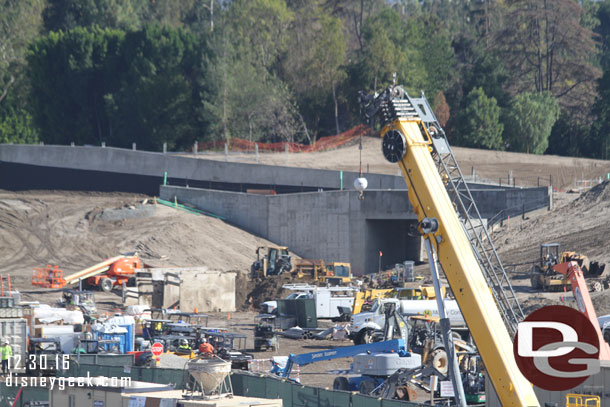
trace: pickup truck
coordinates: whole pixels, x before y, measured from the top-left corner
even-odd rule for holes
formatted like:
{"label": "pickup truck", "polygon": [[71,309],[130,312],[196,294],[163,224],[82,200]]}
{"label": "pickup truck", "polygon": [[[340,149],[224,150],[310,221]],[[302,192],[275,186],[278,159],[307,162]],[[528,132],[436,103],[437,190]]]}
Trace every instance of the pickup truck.
{"label": "pickup truck", "polygon": [[[416,315],[429,315],[439,317],[438,309],[436,300],[402,300],[394,298],[380,298],[373,301],[370,311],[358,313],[352,316],[350,323],[350,337],[356,345],[370,343],[373,332],[383,330],[385,322],[385,304],[392,302],[396,304],[396,309],[400,311],[403,316],[408,317]],[[451,323],[452,328],[466,328],[466,324],[462,314],[455,300],[444,300],[445,311]]]}

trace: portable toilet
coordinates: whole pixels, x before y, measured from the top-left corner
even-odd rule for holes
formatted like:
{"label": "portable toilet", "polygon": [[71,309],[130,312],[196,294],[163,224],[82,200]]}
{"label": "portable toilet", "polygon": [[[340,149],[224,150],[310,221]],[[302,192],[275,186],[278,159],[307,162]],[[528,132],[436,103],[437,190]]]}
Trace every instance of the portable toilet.
{"label": "portable toilet", "polygon": [[126,352],[133,351],[135,350],[135,334],[136,328],[135,317],[128,315],[123,316],[116,316],[109,319],[108,323],[127,329],[127,334],[125,348],[126,346]]}
{"label": "portable toilet", "polygon": [[[129,349],[127,345],[129,335],[127,329],[123,327],[121,327],[107,323],[102,324],[97,324],[92,327],[92,331],[94,339],[101,340],[119,340],[119,352],[124,355]],[[106,346],[106,350],[110,351],[111,350],[110,346]]]}

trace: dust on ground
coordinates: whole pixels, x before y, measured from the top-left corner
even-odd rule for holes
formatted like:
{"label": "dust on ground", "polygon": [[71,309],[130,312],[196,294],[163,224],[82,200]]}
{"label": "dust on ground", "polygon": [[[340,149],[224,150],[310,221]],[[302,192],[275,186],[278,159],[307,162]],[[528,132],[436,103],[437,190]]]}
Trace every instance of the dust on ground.
{"label": "dust on ground", "polygon": [[[575,180],[603,178],[610,169],[610,161],[571,157],[567,157],[484,150],[459,147],[451,147],[465,176],[471,176],[474,170],[475,178],[490,182],[507,184],[509,176],[515,180],[517,186],[549,186],[551,176],[553,186],[559,189],[572,189]],[[362,170],[366,173],[374,173],[400,175],[400,171],[396,165],[386,161],[381,152],[381,140],[376,137],[362,137],[363,150],[359,151],[359,143],[357,139],[346,145],[333,150],[307,153],[259,153],[258,157],[253,153],[231,153],[227,155],[219,152],[200,152],[196,157],[202,159],[296,167],[351,171],[360,171],[360,153],[362,153]]]}

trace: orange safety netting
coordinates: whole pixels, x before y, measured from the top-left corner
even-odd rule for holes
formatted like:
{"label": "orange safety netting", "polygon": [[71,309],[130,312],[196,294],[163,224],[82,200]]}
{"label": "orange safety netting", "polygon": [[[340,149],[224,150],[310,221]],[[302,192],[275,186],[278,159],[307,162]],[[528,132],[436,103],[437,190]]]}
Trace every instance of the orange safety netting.
{"label": "orange safety netting", "polygon": [[[333,149],[345,144],[353,140],[357,137],[371,135],[373,131],[367,125],[361,124],[351,129],[337,135],[324,137],[317,139],[313,145],[289,142],[266,143],[258,142],[254,142],[238,138],[231,138],[229,150],[251,152],[255,151],[255,145],[258,145],[259,152],[283,152],[287,150],[289,152],[314,152]],[[198,151],[211,150],[219,150],[224,149],[225,141],[214,141],[212,142],[198,143]]]}

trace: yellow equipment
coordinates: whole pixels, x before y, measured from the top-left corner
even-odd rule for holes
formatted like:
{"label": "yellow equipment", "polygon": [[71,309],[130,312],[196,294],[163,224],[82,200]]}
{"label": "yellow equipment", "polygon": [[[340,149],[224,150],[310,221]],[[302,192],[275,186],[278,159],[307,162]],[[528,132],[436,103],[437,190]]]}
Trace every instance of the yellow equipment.
{"label": "yellow equipment", "polygon": [[[495,298],[490,288],[495,288],[488,279],[490,270],[484,270],[475,255],[475,250],[456,211],[445,185],[452,180],[442,178],[441,173],[432,155],[451,154],[449,147],[426,99],[411,99],[403,88],[391,85],[383,93],[370,97],[364,96],[360,98],[365,105],[365,113],[369,119],[379,118],[381,122],[382,150],[386,159],[399,165],[407,185],[409,199],[420,224],[425,219],[436,219],[438,226],[427,232],[421,227],[422,234],[433,246],[488,372],[502,406],[507,407],[538,407],[539,403],[531,385],[520,372],[511,351],[513,345],[502,315]],[[438,139],[444,138],[434,145],[430,134],[431,130]],[[421,119],[426,116],[426,123]]]}
{"label": "yellow equipment", "polygon": [[604,276],[605,264],[594,261],[590,261],[586,255],[570,251],[559,252],[560,246],[558,243],[545,243],[540,246],[540,257],[539,264],[535,264],[532,268],[530,276],[531,287],[535,289],[552,290],[561,290],[570,286],[571,282],[565,275],[555,272],[553,269],[554,265],[566,263],[573,261],[577,263],[587,281],[590,290],[597,292],[603,291],[609,284],[607,276]]}
{"label": "yellow equipment", "polygon": [[[357,314],[363,311],[364,306],[366,302],[371,302],[375,299],[380,298],[391,298],[394,291],[391,289],[371,289],[363,291],[357,292],[355,293],[353,309],[352,310],[352,315]],[[365,309],[364,311],[368,311]]]}
{"label": "yellow equipment", "polygon": [[319,281],[324,284],[338,285],[347,284],[351,283],[352,280],[351,267],[350,263],[340,262],[332,262],[326,264],[325,273],[321,276],[319,276]]}
{"label": "yellow equipment", "polygon": [[566,395],[566,407],[601,407],[601,401],[600,396],[594,395],[587,395],[575,394],[571,393]]}
{"label": "yellow equipment", "polygon": [[309,259],[300,259],[295,261],[292,273],[296,278],[303,279],[309,279],[324,284],[339,285],[351,283],[352,279],[351,268],[351,264],[343,262],[335,262],[325,263],[324,260],[319,259],[315,260]]}
{"label": "yellow equipment", "polygon": [[281,246],[262,246],[257,248],[256,253],[257,259],[251,266],[251,278],[262,278],[271,275],[278,275],[292,270],[291,256],[290,255],[287,247]]}
{"label": "yellow equipment", "polygon": [[[431,300],[436,298],[436,294],[433,286],[422,286],[414,288],[398,288],[393,290],[393,297],[400,299],[412,300],[419,299],[427,300]],[[446,287],[441,287],[443,299],[446,295]]]}

